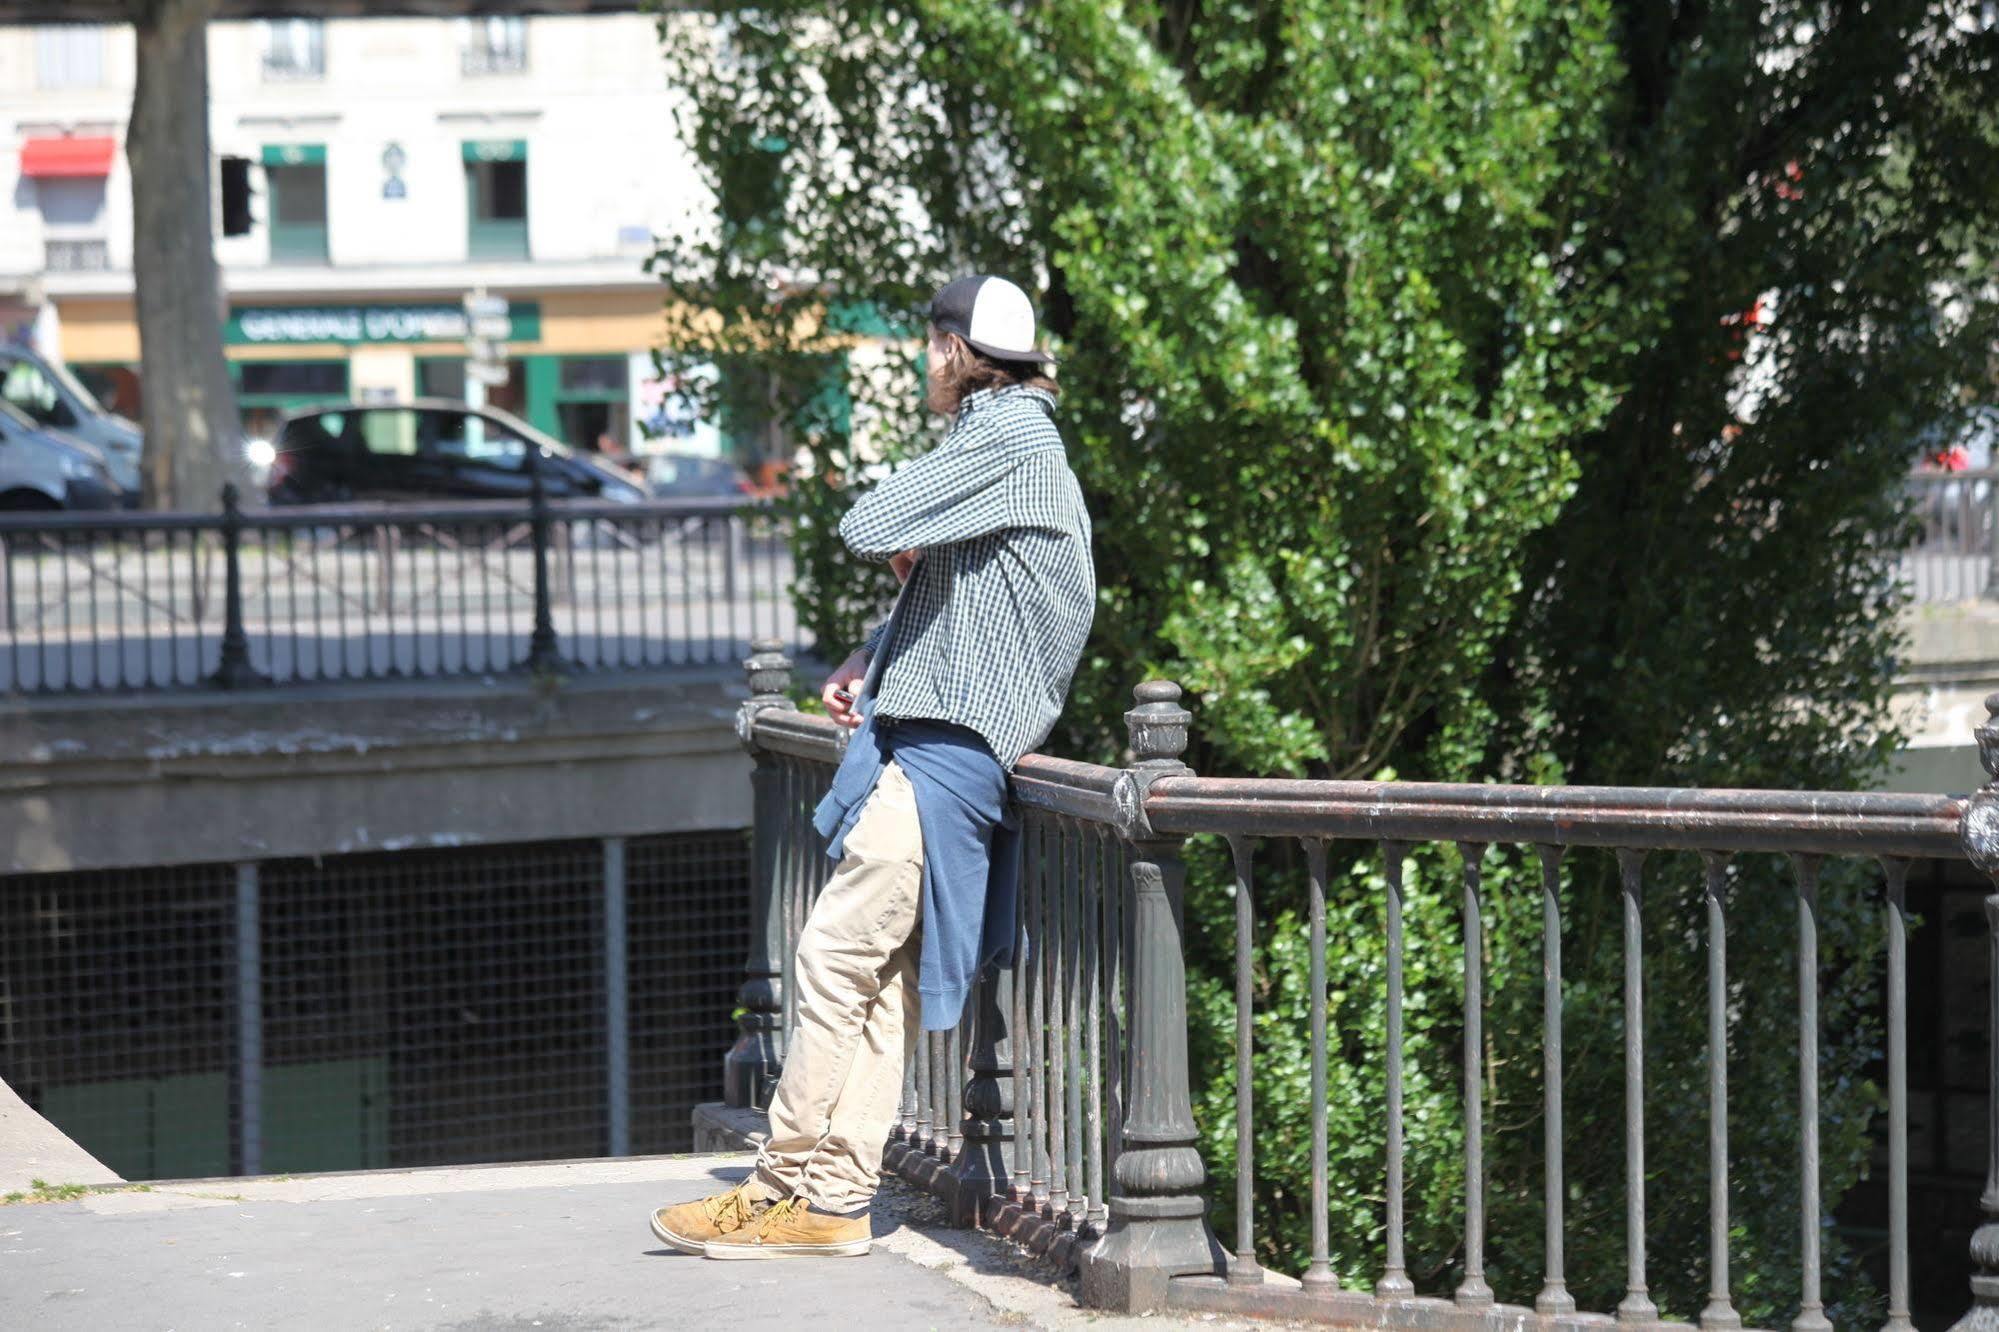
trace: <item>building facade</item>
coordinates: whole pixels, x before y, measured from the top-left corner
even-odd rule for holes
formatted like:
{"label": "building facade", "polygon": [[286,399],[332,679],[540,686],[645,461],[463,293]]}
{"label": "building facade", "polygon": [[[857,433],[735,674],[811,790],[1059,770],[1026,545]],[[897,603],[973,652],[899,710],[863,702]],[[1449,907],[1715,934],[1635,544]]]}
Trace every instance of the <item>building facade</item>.
{"label": "building facade", "polygon": [[[227,352],[251,438],[286,408],[331,400],[466,396],[466,294],[482,291],[509,302],[506,379],[485,396],[573,446],[651,450],[662,427],[673,450],[712,453],[723,447],[716,431],[691,421],[654,374],[650,352],[663,340],[661,284],[643,269],[654,239],[710,203],[673,129],[673,102],[651,17],[617,16],[288,20],[210,25],[211,146],[217,158],[217,249],[228,297]],[[130,180],[123,147],[136,67],[129,28],[66,25],[0,29],[0,322],[69,364],[115,408],[135,417],[143,386],[133,294]]]}

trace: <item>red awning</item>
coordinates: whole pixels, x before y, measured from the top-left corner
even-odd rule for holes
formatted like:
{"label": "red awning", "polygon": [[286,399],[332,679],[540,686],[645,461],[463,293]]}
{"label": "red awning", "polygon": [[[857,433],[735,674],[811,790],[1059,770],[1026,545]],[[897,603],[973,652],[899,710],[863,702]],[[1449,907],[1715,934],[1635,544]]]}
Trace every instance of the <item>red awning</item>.
{"label": "red awning", "polygon": [[83,178],[108,176],[117,148],[114,137],[65,137],[31,138],[23,144],[21,154],[21,175],[31,178]]}

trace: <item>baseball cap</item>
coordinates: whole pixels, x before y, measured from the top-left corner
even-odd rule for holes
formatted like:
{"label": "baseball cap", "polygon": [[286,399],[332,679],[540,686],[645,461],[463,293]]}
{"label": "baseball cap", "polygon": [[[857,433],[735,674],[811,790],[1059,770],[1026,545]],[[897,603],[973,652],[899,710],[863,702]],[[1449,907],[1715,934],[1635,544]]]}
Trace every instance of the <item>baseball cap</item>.
{"label": "baseball cap", "polygon": [[1055,358],[1035,348],[1036,325],[1032,306],[1025,292],[1010,280],[992,275],[973,275],[953,280],[938,291],[930,304],[929,319],[935,327],[963,338],[974,349],[998,360],[1053,363]]}

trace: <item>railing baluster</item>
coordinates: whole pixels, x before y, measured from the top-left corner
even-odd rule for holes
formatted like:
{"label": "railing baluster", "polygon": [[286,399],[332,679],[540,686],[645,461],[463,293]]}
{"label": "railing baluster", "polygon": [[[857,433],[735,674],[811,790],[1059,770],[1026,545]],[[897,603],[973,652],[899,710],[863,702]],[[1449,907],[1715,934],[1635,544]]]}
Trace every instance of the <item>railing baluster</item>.
{"label": "railing baluster", "polygon": [[1535,1303],[1537,1312],[1551,1316],[1573,1313],[1577,1306],[1565,1283],[1564,1242],[1563,1039],[1563,994],[1560,896],[1563,847],[1544,845],[1537,848],[1542,869],[1543,951],[1543,1017],[1545,1278]]}
{"label": "railing baluster", "polygon": [[1386,1018],[1386,1248],[1384,1270],[1374,1289],[1378,1297],[1388,1299],[1406,1298],[1414,1293],[1413,1284],[1406,1271],[1404,1224],[1404,1123],[1403,1052],[1404,1028],[1404,897],[1403,872],[1408,846],[1392,841],[1381,843],[1387,889],[1386,912],[1387,953],[1386,958],[1387,1011]]}
{"label": "railing baluster", "polygon": [[1709,942],[1708,999],[1708,1052],[1710,1215],[1710,1258],[1711,1280],[1709,1300],[1699,1319],[1702,1329],[1740,1329],[1742,1319],[1732,1306],[1729,1275],[1729,1202],[1728,1198],[1727,989],[1725,900],[1727,858],[1719,853],[1704,853],[1704,886]]}
{"label": "railing baluster", "polygon": [[1235,874],[1236,1125],[1236,1250],[1228,1269],[1228,1281],[1242,1285],[1262,1284],[1263,1275],[1254,1248],[1254,1213],[1255,1181],[1253,1134],[1254,1113],[1252,979],[1253,941],[1252,862],[1247,839],[1232,835],[1229,840]]}
{"label": "railing baluster", "polygon": [[1012,971],[986,965],[974,985],[967,1038],[970,1055],[961,1105],[965,1114],[961,1149],[954,1155],[953,1180],[946,1195],[953,1225],[964,1227],[987,1223],[991,1203],[1004,1197],[1008,1188],[1008,1156],[1012,1148],[1014,1091],[1010,1018]]}
{"label": "railing baluster", "polygon": [[912,1143],[917,1151],[927,1153],[932,1145],[932,1071],[933,1067],[932,1032],[920,1032],[915,1053],[916,1116]]}
{"label": "railing baluster", "polygon": [[1623,911],[1624,975],[1625,1130],[1627,1207],[1627,1293],[1616,1310],[1619,1322],[1649,1322],[1657,1320],[1657,1307],[1649,1298],[1646,1270],[1644,1147],[1644,1057],[1641,906],[1643,868],[1647,853],[1643,850],[1620,848],[1616,852],[1621,878]]}
{"label": "railing baluster", "polygon": [[1454,1295],[1459,1306],[1482,1306],[1491,1304],[1494,1295],[1483,1274],[1485,1233],[1483,1135],[1483,931],[1481,893],[1481,862],[1487,846],[1477,843],[1458,843],[1463,863],[1463,961],[1464,983],[1463,1063],[1466,1177],[1465,1274]]}
{"label": "railing baluster", "polygon": [[1047,1121],[1050,1127],[1048,1146],[1050,1165],[1048,1201],[1049,1215],[1058,1220],[1067,1212],[1066,1085],[1066,1012],[1062,969],[1065,946],[1064,826],[1060,819],[1050,819],[1046,827],[1053,845],[1044,845],[1044,872],[1047,876],[1045,906],[1048,946],[1044,953],[1043,977],[1047,992]]}
{"label": "railing baluster", "polygon": [[1089,1204],[1084,1173],[1085,1154],[1084,1145],[1082,1038],[1084,1021],[1082,996],[1082,948],[1084,839],[1080,826],[1066,821],[1063,827],[1063,911],[1065,922],[1064,996],[1066,1043],[1066,1109],[1068,1164],[1068,1209],[1071,1228],[1081,1228]]}
{"label": "railing baluster", "polygon": [[921,1042],[919,1037],[913,1056],[904,1062],[903,1090],[896,1127],[900,1140],[913,1151],[916,1146],[918,1114],[917,1068],[921,1058]]}
{"label": "railing baluster", "polygon": [[1106,1008],[1107,1066],[1105,1147],[1106,1191],[1104,1197],[1108,1205],[1110,1181],[1114,1179],[1126,1112],[1129,1046],[1125,964],[1127,952],[1129,866],[1122,841],[1107,837],[1105,846],[1106,868],[1105,898],[1106,910],[1104,938],[1108,953],[1105,971],[1104,1003]]}
{"label": "railing baluster", "polygon": [[1009,1028],[1011,1041],[1012,1115],[1011,1175],[1009,1196],[1016,1205],[1025,1207],[1031,1195],[1031,1091],[1029,1076],[1034,1047],[1029,1018],[1030,939],[1028,930],[1032,869],[1028,854],[1031,821],[1021,828],[1022,844],[1016,907],[1014,958],[1009,996]]}
{"label": "railing baluster", "polygon": [[1045,1208],[1048,1201],[1050,1175],[1047,1089],[1050,1077],[1046,972],[1047,929],[1045,912],[1047,893],[1046,872],[1046,820],[1034,819],[1029,845],[1032,854],[1029,861],[1031,954],[1027,969],[1031,983],[1029,1034],[1034,1053],[1032,1087],[1032,1136],[1031,1197],[1034,1208]]}
{"label": "railing baluster", "polygon": [[1889,1304],[1882,1332],[1913,1332],[1910,1303],[1908,1184],[1907,1008],[1907,945],[1906,884],[1908,861],[1898,857],[1885,857],[1880,861],[1886,880],[1887,976],[1887,1047],[1889,1118]]}
{"label": "railing baluster", "polygon": [[1339,1289],[1330,1264],[1329,1235],[1327,1084],[1327,1031],[1325,895],[1327,870],[1327,851],[1324,839],[1306,839],[1309,881],[1310,964],[1309,971],[1311,1170],[1310,1193],[1311,1219],[1311,1256],[1301,1283],[1308,1293],[1331,1294]]}
{"label": "railing baluster", "polygon": [[965,1128],[963,1095],[968,1067],[966,1058],[967,1040],[967,1024],[975,1008],[978,980],[974,979],[974,996],[969,998],[959,1023],[949,1031],[946,1042],[946,1094],[947,1156],[955,1164],[963,1154]]}
{"label": "railing baluster", "polygon": [[1084,933],[1087,964],[1083,982],[1087,988],[1087,1067],[1089,1071],[1089,1095],[1086,1107],[1088,1226],[1100,1235],[1106,1216],[1104,1117],[1107,1067],[1103,1036],[1103,1005],[1105,890],[1105,851],[1101,827],[1088,824],[1083,847],[1088,892],[1084,905]]}
{"label": "railing baluster", "polygon": [[1184,932],[1185,865],[1180,835],[1155,832],[1146,813],[1147,794],[1156,783],[1190,774],[1182,760],[1191,714],[1180,705],[1181,689],[1171,682],[1154,680],[1140,685],[1126,718],[1134,764],[1116,777],[1111,798],[1120,835],[1130,852],[1131,990],[1129,1067],[1131,1104],[1115,1169],[1107,1232],[1080,1255],[1080,1292],[1083,1303],[1133,1313],[1166,1306],[1170,1279],[1182,1275],[1221,1275],[1226,1256],[1207,1224],[1200,1189],[1205,1177],[1189,1088]]}
{"label": "railing baluster", "polygon": [[790,987],[785,977],[793,949],[787,933],[783,898],[784,848],[795,813],[784,801],[784,771],[789,765],[756,747],[754,730],[757,719],[766,711],[791,711],[788,693],[792,666],[773,640],[763,640],[744,664],[752,697],[742,705],[739,731],[755,762],[752,774],[753,832],[750,895],[750,948],[739,998],[739,1035],[724,1060],[725,1103],[738,1108],[766,1106],[778,1075],[783,1037],[781,1005]]}
{"label": "railing baluster", "polygon": [[1802,1254],[1802,1293],[1800,1312],[1791,1324],[1793,1332],[1831,1332],[1832,1324],[1824,1315],[1821,1291],[1819,1141],[1818,1108],[1818,965],[1817,920],[1820,858],[1815,855],[1793,855],[1798,905],[1799,1070],[1801,1177],[1800,1219]]}
{"label": "railing baluster", "polygon": [[796,944],[799,932],[799,825],[801,772],[796,761],[787,757],[782,764],[783,781],[782,791],[787,829],[782,865],[783,943],[783,968],[781,992],[783,1008],[782,1046],[787,1049],[796,1024],[797,1005]]}

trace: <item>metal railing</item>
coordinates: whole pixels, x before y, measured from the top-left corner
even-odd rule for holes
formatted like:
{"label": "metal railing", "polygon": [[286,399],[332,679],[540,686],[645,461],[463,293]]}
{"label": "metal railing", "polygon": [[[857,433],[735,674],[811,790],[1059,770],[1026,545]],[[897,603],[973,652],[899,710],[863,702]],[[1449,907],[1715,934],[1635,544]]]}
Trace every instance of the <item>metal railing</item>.
{"label": "metal railing", "polygon": [[1900,558],[1900,575],[1917,603],[1947,603],[1999,597],[1999,543],[1994,540],[1999,521],[1999,469],[1954,471],[1927,471],[1911,474],[1907,483],[1912,506],[1919,525],[1918,539]]}
{"label": "metal railing", "polygon": [[740,661],[753,639],[770,635],[799,646],[800,632],[790,601],[791,558],[784,524],[769,507],[726,499],[619,503],[544,499],[538,490],[529,500],[420,507],[380,504],[243,510],[228,490],[220,515],[91,513],[0,515],[0,691],[29,694],[494,674],[515,670],[642,669]]}
{"label": "metal railing", "polygon": [[[1371,1327],[1482,1328],[1670,1325],[1647,1291],[1646,1195],[1673,1176],[1646,1172],[1645,862],[1649,852],[1698,852],[1705,868],[1708,1299],[1700,1326],[1741,1328],[1732,1293],[1727,1060],[1733,1011],[1726,955],[1729,857],[1760,853],[1789,858],[1795,915],[1799,1146],[1799,1332],[1829,1328],[1821,1273],[1819,884],[1828,857],[1878,862],[1884,885],[1888,1207],[1888,1332],[1911,1329],[1906,872],[1912,859],[1969,860],[1988,875],[1999,872],[1999,704],[1978,739],[1992,782],[1974,796],[1427,784],[1200,778],[1182,764],[1190,718],[1173,683],[1140,685],[1128,722],[1134,766],[1118,770],[1031,754],[1016,767],[1012,793],[1027,827],[1015,973],[985,973],[956,1032],[924,1035],[887,1159],[891,1167],[945,1197],[955,1223],[982,1225],[1080,1269],[1083,1301],[1100,1307],[1250,1313]],[[1564,1268],[1562,888],[1565,856],[1582,847],[1614,855],[1622,931],[1626,1293],[1614,1311],[1578,1312]],[[791,709],[789,663],[769,641],[748,662],[752,692],[738,729],[756,764],[750,959],[724,1085],[731,1105],[766,1106],[793,1017],[792,953],[826,863],[809,815],[845,745],[833,722]],[[1453,1291],[1417,1291],[1404,1247],[1404,854],[1426,842],[1461,851],[1463,1185],[1460,1280]],[[1260,1270],[1253,1227],[1255,999],[1250,970],[1259,922],[1251,838],[1300,843],[1309,869],[1311,1178],[1278,1182],[1292,1197],[1309,1190],[1311,1253],[1296,1281]],[[1328,1172],[1326,927],[1329,844],[1372,847],[1384,871],[1386,1065],[1384,1177],[1334,1180]],[[1225,837],[1235,860],[1236,1231],[1230,1255],[1210,1232],[1190,1089],[1183,921],[1184,839],[1197,833]],[[1536,1057],[1543,1068],[1545,1275],[1532,1307],[1498,1302],[1485,1277],[1486,1086],[1499,1061]],[[1508,844],[1539,858],[1543,934],[1542,1049],[1494,1050],[1483,1028],[1486,852]],[[1383,1198],[1381,1263],[1372,1288],[1340,1289],[1328,1255],[1328,1191],[1334,1187]],[[1994,1133],[1985,1225],[1972,1245],[1978,1320],[1999,1318],[1999,1133]],[[1985,897],[1992,964],[1999,971],[1999,895]]]}

